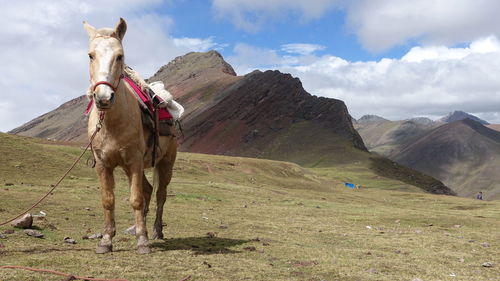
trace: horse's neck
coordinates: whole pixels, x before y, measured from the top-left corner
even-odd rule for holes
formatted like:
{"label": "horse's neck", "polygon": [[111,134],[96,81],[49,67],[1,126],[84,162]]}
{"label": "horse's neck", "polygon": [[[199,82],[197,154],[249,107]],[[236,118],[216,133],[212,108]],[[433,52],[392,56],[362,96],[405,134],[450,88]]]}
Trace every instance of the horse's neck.
{"label": "horse's neck", "polygon": [[112,131],[118,133],[123,133],[132,127],[138,127],[133,125],[140,120],[140,113],[138,109],[137,101],[130,89],[125,85],[125,81],[121,81],[119,85],[115,94],[115,102],[109,110],[105,114],[103,122],[103,127],[108,131]]}

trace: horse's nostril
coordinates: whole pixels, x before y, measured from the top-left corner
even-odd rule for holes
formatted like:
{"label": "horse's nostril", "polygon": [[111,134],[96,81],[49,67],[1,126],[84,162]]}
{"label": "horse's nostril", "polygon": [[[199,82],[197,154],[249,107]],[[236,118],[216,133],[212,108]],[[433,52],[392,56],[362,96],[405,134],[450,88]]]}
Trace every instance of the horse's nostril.
{"label": "horse's nostril", "polygon": [[93,97],[96,98],[96,93],[93,93]]}
{"label": "horse's nostril", "polygon": [[114,98],[115,94],[113,91],[110,95],[110,100],[111,102]]}

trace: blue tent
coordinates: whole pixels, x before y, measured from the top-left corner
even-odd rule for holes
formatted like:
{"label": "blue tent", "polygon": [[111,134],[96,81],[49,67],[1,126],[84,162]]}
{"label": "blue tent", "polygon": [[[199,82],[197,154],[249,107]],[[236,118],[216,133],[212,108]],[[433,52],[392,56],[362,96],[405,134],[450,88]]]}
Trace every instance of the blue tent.
{"label": "blue tent", "polygon": [[352,189],[356,188],[356,185],[352,183],[345,182],[344,185],[349,188],[353,188]]}

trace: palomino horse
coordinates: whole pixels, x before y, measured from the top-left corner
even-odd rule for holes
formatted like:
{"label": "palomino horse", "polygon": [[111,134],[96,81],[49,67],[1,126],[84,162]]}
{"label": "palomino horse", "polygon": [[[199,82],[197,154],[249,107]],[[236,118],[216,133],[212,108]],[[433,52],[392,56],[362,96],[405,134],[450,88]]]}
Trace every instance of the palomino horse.
{"label": "palomino horse", "polygon": [[[127,26],[124,20],[120,19],[116,27],[96,29],[84,21],[84,25],[89,37],[89,49],[91,86],[93,102],[93,107],[89,117],[88,128],[89,136],[93,134],[97,127],[101,127],[92,144],[96,164],[95,168],[100,181],[101,191],[101,200],[104,211],[104,234],[97,247],[96,253],[106,253],[112,251],[112,239],[116,233],[114,213],[115,204],[113,171],[117,166],[122,167],[128,177],[130,186],[130,202],[135,214],[135,229],[139,254],[151,253],[148,239],[145,216],[147,214],[153,188],[144,175],[144,168],[152,167],[152,147],[147,147],[147,141],[153,133],[143,127],[140,109],[132,88],[126,83],[122,81],[124,69],[124,55],[122,42]],[[160,136],[158,143],[154,168],[154,183],[157,190],[156,195],[157,204],[156,215],[153,231],[153,239],[163,239],[162,226],[163,207],[166,200],[166,188],[171,179],[173,166],[176,157],[177,143],[175,136]]]}

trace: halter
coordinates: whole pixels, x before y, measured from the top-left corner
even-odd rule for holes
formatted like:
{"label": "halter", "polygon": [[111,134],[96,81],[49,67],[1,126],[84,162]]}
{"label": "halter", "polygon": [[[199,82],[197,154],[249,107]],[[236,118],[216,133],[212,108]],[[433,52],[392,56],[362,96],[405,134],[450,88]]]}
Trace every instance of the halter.
{"label": "halter", "polygon": [[115,92],[116,92],[119,85],[121,81],[124,77],[124,74],[122,73],[119,78],[118,81],[118,83],[115,88],[115,86],[109,82],[105,81],[100,81],[94,84],[93,88],[92,86],[92,90],[94,93],[98,85],[104,85],[108,86]]}

